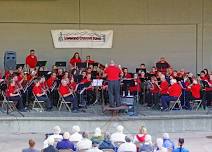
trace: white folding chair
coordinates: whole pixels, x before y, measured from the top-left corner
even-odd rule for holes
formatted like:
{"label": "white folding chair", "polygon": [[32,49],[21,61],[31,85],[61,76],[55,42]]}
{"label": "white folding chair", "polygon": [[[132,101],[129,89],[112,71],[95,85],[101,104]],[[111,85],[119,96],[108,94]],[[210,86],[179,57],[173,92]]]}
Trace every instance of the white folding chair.
{"label": "white folding chair", "polygon": [[33,102],[32,109],[38,111],[44,111],[44,107],[43,106],[45,103],[45,101],[42,101],[38,100],[37,96],[33,93],[33,95],[35,99]]}
{"label": "white folding chair", "polygon": [[200,107],[202,104],[202,100],[200,99],[198,100],[192,100],[190,103],[192,110],[196,109],[195,110],[197,111]]}
{"label": "white folding chair", "polygon": [[2,104],[2,110],[3,108],[6,112],[8,110],[10,112],[17,111],[16,104],[14,101],[8,100],[7,99],[5,94],[2,90],[3,99]]}
{"label": "white folding chair", "polygon": [[181,94],[177,99],[176,101],[170,101],[169,110],[171,111],[176,107],[174,106],[178,105],[179,109],[182,110],[181,101],[180,100]]}
{"label": "white folding chair", "polygon": [[65,105],[65,107],[69,110],[67,111],[71,111],[71,109],[69,105],[67,104],[71,104],[71,101],[65,101],[64,97],[61,95],[59,91],[58,90],[59,96],[59,101],[58,102],[59,106],[58,110],[60,111],[63,105]]}

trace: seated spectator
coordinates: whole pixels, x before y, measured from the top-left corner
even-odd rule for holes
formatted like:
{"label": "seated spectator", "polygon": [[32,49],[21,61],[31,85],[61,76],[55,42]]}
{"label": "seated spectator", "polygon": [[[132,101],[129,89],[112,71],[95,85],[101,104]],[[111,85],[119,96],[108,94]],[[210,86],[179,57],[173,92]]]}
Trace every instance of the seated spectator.
{"label": "seated spectator", "polygon": [[82,137],[83,137],[82,140],[77,143],[77,146],[78,150],[88,150],[92,148],[92,142],[88,137],[88,133],[87,132],[83,132]]}
{"label": "seated spectator", "polygon": [[145,137],[147,134],[147,129],[146,128],[142,126],[139,130],[139,133],[135,135],[133,142],[136,144],[139,143],[144,143],[145,139]]}
{"label": "seated spectator", "polygon": [[96,141],[93,141],[92,144],[92,148],[86,151],[87,152],[104,152],[98,148],[98,144],[100,144]]}
{"label": "seated spectator", "polygon": [[35,145],[35,141],[31,139],[30,139],[28,143],[29,143],[29,148],[23,149],[22,152],[38,152],[38,150],[34,149]]}
{"label": "seated spectator", "polygon": [[123,134],[124,127],[120,125],[119,126],[118,125],[116,129],[117,131],[111,135],[111,140],[113,143],[118,142],[125,142],[125,136],[127,135]]}
{"label": "seated spectator", "polygon": [[43,148],[43,152],[59,152],[54,146],[55,141],[53,137],[51,137],[47,139],[48,147],[47,146],[44,150]]}
{"label": "seated spectator", "polygon": [[75,144],[82,140],[82,135],[78,132],[80,132],[80,127],[75,125],[75,126],[72,127],[72,133],[74,134],[70,135],[70,136],[69,140],[75,143]]}
{"label": "seated spectator", "polygon": [[151,136],[150,135],[146,135],[145,137],[145,141],[140,147],[139,152],[151,152],[155,149],[154,148],[152,144]]}
{"label": "seated spectator", "polygon": [[183,147],[184,143],[184,138],[179,138],[178,143],[178,145],[179,147],[173,150],[175,151],[172,152],[189,152],[189,150],[187,150],[187,149]]}
{"label": "seated spectator", "polygon": [[97,127],[95,130],[95,132],[92,138],[91,139],[92,142],[96,141],[98,143],[102,142],[104,138],[102,135],[101,130],[101,129]]}
{"label": "seated spectator", "polygon": [[119,149],[118,147],[118,152],[126,152],[127,151],[132,152],[136,152],[137,150],[136,145],[133,143],[132,143],[130,138],[126,136],[125,135],[125,140],[126,142],[120,145]]}
{"label": "seated spectator", "polygon": [[162,96],[161,99],[162,105],[162,109],[163,111],[167,111],[169,109],[169,105],[170,101],[175,101],[181,96],[182,92],[182,87],[178,84],[180,83],[177,83],[176,79],[171,79],[170,84],[171,82],[171,85],[168,90],[169,94],[169,96]]}
{"label": "seated spectator", "polygon": [[59,126],[55,126],[53,129],[53,135],[50,135],[44,142],[44,147],[45,149],[48,145],[48,138],[53,138],[55,142],[61,141],[63,138],[63,137],[61,134],[60,136],[61,130]]}
{"label": "seated spectator", "polygon": [[103,150],[101,149],[113,149],[115,152],[116,148],[115,145],[111,142],[110,138],[110,135],[107,131],[104,135],[104,140],[100,143],[99,148],[99,149]]}
{"label": "seated spectator", "polygon": [[171,141],[168,133],[164,133],[163,136],[163,147],[167,148],[168,150],[173,151],[175,146],[173,142]]}
{"label": "seated spectator", "polygon": [[69,140],[70,135],[69,132],[65,132],[63,135],[63,140],[59,141],[56,146],[57,149],[60,150],[66,149],[70,149],[74,151],[76,151],[76,147],[75,147],[74,143],[73,143],[70,141]]}
{"label": "seated spectator", "polygon": [[154,152],[168,152],[168,150],[164,147],[163,146],[163,139],[162,138],[158,138],[156,142],[156,146],[157,146]]}

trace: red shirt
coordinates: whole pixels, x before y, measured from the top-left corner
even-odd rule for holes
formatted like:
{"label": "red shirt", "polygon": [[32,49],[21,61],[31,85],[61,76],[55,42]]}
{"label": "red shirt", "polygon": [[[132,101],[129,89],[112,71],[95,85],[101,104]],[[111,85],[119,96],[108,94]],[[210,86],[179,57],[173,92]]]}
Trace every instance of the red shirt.
{"label": "red shirt", "polygon": [[159,90],[158,86],[154,83],[153,82],[153,87],[150,89],[151,93],[155,94],[159,92]]}
{"label": "red shirt", "polygon": [[137,85],[129,87],[130,92],[138,92],[136,91],[141,92],[141,86],[140,88],[141,84],[141,83],[140,79],[134,80],[135,82],[136,84],[137,82]]}
{"label": "red shirt", "polygon": [[77,83],[75,82],[73,82],[69,84],[69,87],[74,90],[76,89]]}
{"label": "red shirt", "polygon": [[85,62],[91,64],[96,62],[93,60],[86,60]]}
{"label": "red shirt", "polygon": [[53,86],[54,82],[56,79],[57,78],[50,77],[46,82],[46,83],[49,89],[50,88]]}
{"label": "red shirt", "polygon": [[182,91],[182,90],[181,86],[177,83],[174,84],[169,87],[169,96],[178,97],[181,95]]}
{"label": "red shirt", "polygon": [[76,63],[80,63],[81,61],[81,59],[80,58],[76,59],[77,58],[71,58],[69,62],[72,66],[75,66]]}
{"label": "red shirt", "polygon": [[111,65],[107,67],[104,72],[107,74],[107,79],[110,80],[119,80],[119,77],[121,73],[121,71],[117,66],[113,66]]}
{"label": "red shirt", "polygon": [[161,95],[168,94],[168,91],[169,85],[167,81],[162,81],[160,85],[161,90],[160,88],[160,93]]}
{"label": "red shirt", "polygon": [[132,74],[126,73],[128,74],[124,75],[124,78],[128,79],[133,77],[130,75]]}
{"label": "red shirt", "polygon": [[200,98],[200,92],[201,88],[200,84],[194,84],[191,86],[191,90],[192,96],[198,99]]}
{"label": "red shirt", "polygon": [[26,58],[26,64],[31,68],[35,68],[37,64],[37,57],[34,55],[28,55]]}
{"label": "red shirt", "polygon": [[35,85],[32,90],[33,94],[34,92],[34,95],[38,96],[36,95],[41,94],[43,93],[42,88],[42,86],[41,85],[37,86]]}
{"label": "red shirt", "polygon": [[6,91],[6,97],[10,97],[11,92],[12,93],[15,93],[15,86],[13,86],[9,85],[8,89]]}
{"label": "red shirt", "polygon": [[63,97],[65,94],[69,94],[70,92],[70,90],[68,86],[66,86],[60,85],[59,90],[60,93]]}

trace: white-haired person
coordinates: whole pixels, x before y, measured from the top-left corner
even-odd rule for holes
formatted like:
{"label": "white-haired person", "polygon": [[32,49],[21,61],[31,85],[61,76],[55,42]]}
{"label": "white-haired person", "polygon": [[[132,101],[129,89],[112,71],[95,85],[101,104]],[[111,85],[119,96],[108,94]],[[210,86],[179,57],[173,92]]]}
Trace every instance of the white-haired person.
{"label": "white-haired person", "polygon": [[168,133],[164,133],[163,136],[163,147],[167,148],[169,152],[170,151],[173,151],[175,148],[174,142],[171,140]]}
{"label": "white-haired person", "polygon": [[47,139],[48,146],[42,150],[44,151],[42,152],[59,152],[59,150],[58,150],[54,147],[55,141],[53,137],[51,137]]}
{"label": "white-haired person", "polygon": [[132,152],[137,152],[137,149],[135,144],[133,143],[132,142],[130,138],[126,136],[125,135],[125,140],[126,142],[120,145],[118,149],[118,152],[127,152],[125,151],[129,152],[127,151]]}
{"label": "white-haired person", "polygon": [[87,152],[104,152],[98,148],[99,144],[97,141],[92,141],[92,148],[86,151]]}
{"label": "white-haired person", "polygon": [[124,144],[125,140],[126,135],[122,132],[124,131],[124,127],[122,125],[118,125],[116,128],[116,132],[111,135],[111,140],[113,143],[118,142],[123,142]]}
{"label": "white-haired person", "polygon": [[151,135],[146,135],[145,138],[145,142],[142,144],[141,145],[139,149],[139,152],[152,152],[154,149],[152,142],[152,140]]}
{"label": "white-haired person", "polygon": [[82,140],[83,137],[82,136],[80,133],[80,127],[76,125],[75,124],[72,128],[72,134],[70,136],[69,140],[76,144],[77,143]]}
{"label": "white-haired person", "polygon": [[179,83],[178,83],[176,79],[171,79],[170,82],[171,85],[168,90],[169,95],[167,96],[163,96],[161,97],[162,107],[162,111],[167,111],[169,109],[169,105],[170,101],[175,101],[181,96],[182,92],[182,88]]}
{"label": "white-haired person", "polygon": [[57,143],[56,148],[59,150],[63,150],[68,149],[74,151],[76,151],[76,146],[73,144],[75,143],[73,143],[69,140],[70,136],[69,132],[64,132],[63,137],[63,139]]}
{"label": "white-haired person", "polygon": [[77,143],[77,147],[79,151],[82,150],[86,150],[84,151],[91,149],[92,147],[92,142],[88,137],[88,133],[87,132],[83,132],[82,135],[83,139],[82,137],[82,140]]}
{"label": "white-haired person", "polygon": [[104,138],[102,134],[101,130],[98,126],[95,130],[94,134],[91,139],[92,142],[94,142],[94,141],[98,143],[101,143],[102,142]]}
{"label": "white-haired person", "polygon": [[156,147],[154,151],[155,152],[168,152],[167,148],[163,147],[163,139],[161,138],[157,138],[156,143]]}
{"label": "white-haired person", "polygon": [[61,134],[60,136],[61,130],[59,126],[55,126],[53,129],[53,134],[48,136],[47,138],[44,142],[44,147],[45,149],[48,145],[48,140],[49,138],[53,138],[55,141],[56,142],[60,141],[64,138],[63,137]]}

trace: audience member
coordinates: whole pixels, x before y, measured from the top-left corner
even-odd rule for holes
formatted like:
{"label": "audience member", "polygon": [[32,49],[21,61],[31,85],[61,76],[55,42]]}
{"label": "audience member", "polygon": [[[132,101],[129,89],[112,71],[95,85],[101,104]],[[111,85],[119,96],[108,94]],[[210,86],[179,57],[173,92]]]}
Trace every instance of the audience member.
{"label": "audience member", "polygon": [[101,130],[98,126],[95,130],[95,132],[92,138],[91,139],[92,142],[96,141],[98,143],[102,142],[104,138],[102,135]]}
{"label": "audience member", "polygon": [[83,137],[82,140],[77,143],[77,146],[79,150],[88,150],[92,148],[92,142],[88,137],[88,133],[87,132],[83,132],[82,137]]}
{"label": "audience member", "polygon": [[69,140],[75,143],[77,143],[82,140],[82,135],[78,132],[80,132],[80,127],[76,125],[72,127],[72,133],[74,134],[70,135],[70,136]]}
{"label": "audience member", "polygon": [[184,138],[179,138],[178,143],[178,145],[179,147],[173,150],[175,151],[172,152],[189,152],[189,150],[187,150],[187,149],[183,147],[184,143]]}
{"label": "audience member", "polygon": [[146,135],[145,138],[145,142],[142,144],[141,145],[139,151],[140,152],[152,152],[154,149],[152,143],[151,136],[150,135]]}
{"label": "audience member", "polygon": [[73,143],[70,141],[69,140],[70,135],[69,132],[64,132],[63,136],[63,140],[59,141],[56,146],[57,149],[59,150],[63,149],[61,150],[66,149],[70,149],[74,151],[76,151],[76,147],[75,147],[74,143]]}
{"label": "audience member", "polygon": [[37,152],[39,151],[34,148],[35,146],[35,141],[31,139],[30,139],[28,143],[29,143],[29,148],[23,149],[22,152]]}
{"label": "audience member", "polygon": [[168,133],[164,133],[163,136],[163,147],[164,147],[171,151],[174,150],[175,146],[173,142],[174,141],[171,141]]}
{"label": "audience member", "polygon": [[120,125],[116,127],[116,129],[117,131],[111,135],[111,140],[113,143],[118,142],[125,142],[125,136],[127,136],[123,133],[124,127]]}
{"label": "audience member", "polygon": [[163,139],[161,138],[157,138],[156,145],[157,146],[155,150],[153,151],[156,152],[168,152],[167,148],[163,147]]}
{"label": "audience member", "polygon": [[54,146],[55,141],[53,137],[51,137],[47,139],[48,147],[44,148],[43,151],[44,152],[59,152]]}
{"label": "audience member", "polygon": [[93,141],[92,144],[92,148],[86,151],[87,152],[104,152],[98,148],[98,144],[100,144],[96,141]]}
{"label": "audience member", "polygon": [[136,152],[137,150],[136,145],[133,143],[132,142],[130,138],[126,136],[125,135],[125,140],[126,142],[120,145],[119,149],[118,147],[118,152],[126,152],[127,151],[132,152]]}
{"label": "audience member", "polygon": [[133,142],[136,144],[139,143],[144,143],[145,139],[145,137],[147,134],[147,129],[143,126],[139,129],[139,133],[135,135]]}
{"label": "audience member", "polygon": [[116,147],[115,146],[111,141],[110,139],[110,135],[107,131],[104,135],[104,140],[100,143],[99,148],[100,149],[113,149],[115,152]]}

